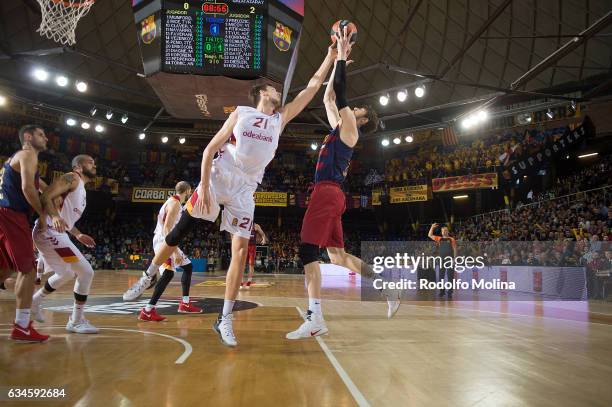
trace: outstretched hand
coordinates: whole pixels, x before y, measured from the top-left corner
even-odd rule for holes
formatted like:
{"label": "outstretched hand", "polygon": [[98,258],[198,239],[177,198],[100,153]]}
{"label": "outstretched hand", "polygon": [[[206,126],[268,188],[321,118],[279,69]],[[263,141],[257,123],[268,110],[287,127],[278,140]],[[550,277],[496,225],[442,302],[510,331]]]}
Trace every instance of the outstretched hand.
{"label": "outstretched hand", "polygon": [[348,32],[348,28],[345,26],[342,31],[337,41],[338,56],[337,57],[338,60],[346,60],[352,49],[352,45],[350,42],[350,36]]}

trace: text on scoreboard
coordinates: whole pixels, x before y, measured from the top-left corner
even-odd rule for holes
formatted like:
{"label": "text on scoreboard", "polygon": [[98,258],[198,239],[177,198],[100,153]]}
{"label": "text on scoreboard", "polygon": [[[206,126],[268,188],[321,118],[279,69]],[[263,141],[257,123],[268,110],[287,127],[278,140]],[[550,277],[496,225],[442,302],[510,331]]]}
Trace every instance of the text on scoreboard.
{"label": "text on scoreboard", "polygon": [[174,1],[166,0],[164,4],[163,17],[162,62],[164,71],[169,72],[211,75],[224,75],[242,77],[253,77],[264,73],[266,51],[265,34],[267,6],[267,0],[248,0],[204,1],[200,0]]}

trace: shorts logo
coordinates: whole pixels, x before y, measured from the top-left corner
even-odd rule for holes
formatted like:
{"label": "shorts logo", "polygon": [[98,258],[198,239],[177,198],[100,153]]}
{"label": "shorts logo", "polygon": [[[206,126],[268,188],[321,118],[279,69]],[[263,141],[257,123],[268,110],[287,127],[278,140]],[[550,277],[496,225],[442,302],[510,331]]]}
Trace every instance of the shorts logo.
{"label": "shorts logo", "polygon": [[237,226],[238,224],[238,220],[237,218],[233,218],[232,222],[232,226]]}
{"label": "shorts logo", "polygon": [[58,239],[54,237],[47,237],[46,240],[50,241],[52,245],[57,246],[59,243]]}

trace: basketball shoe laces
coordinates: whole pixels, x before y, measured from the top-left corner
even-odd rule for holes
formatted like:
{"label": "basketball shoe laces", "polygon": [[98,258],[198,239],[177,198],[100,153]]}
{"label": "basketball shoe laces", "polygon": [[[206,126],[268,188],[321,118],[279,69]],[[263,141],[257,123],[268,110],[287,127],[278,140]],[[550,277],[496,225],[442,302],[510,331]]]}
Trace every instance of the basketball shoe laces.
{"label": "basketball shoe laces", "polygon": [[222,316],[222,324],[223,335],[235,340],[235,336],[234,335],[232,326],[233,322],[233,313],[232,315],[231,313],[226,316]]}
{"label": "basketball shoe laces", "polygon": [[144,291],[144,289],[150,278],[150,277],[145,275],[141,277],[135,285],[129,288],[128,292],[133,295],[134,293],[138,293],[142,291]]}

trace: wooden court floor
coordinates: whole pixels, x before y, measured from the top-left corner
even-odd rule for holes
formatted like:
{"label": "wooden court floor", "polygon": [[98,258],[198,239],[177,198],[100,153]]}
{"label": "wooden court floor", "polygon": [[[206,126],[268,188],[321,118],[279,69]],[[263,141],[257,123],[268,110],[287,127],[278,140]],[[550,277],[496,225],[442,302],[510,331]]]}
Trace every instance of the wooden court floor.
{"label": "wooden court floor", "polygon": [[[47,344],[18,344],[0,338],[0,389],[16,386],[65,388],[67,396],[60,400],[0,402],[7,406],[321,406],[603,406],[612,406],[612,304],[459,302],[423,301],[403,304],[394,320],[386,320],[386,303],[359,302],[358,282],[354,276],[334,276],[335,283],[324,290],[323,308],[331,334],[319,340],[287,341],[283,335],[301,324],[300,310],[306,309],[303,276],[255,276],[260,285],[239,294],[244,309],[235,313],[235,331],[240,346],[233,349],[222,346],[211,328],[223,295],[222,277],[195,276],[191,294],[208,308],[209,313],[194,315],[175,314],[180,288],[180,275],[170,285],[158,311],[169,318],[163,323],[141,322],[135,318],[141,303],[123,304],[120,295],[140,275],[135,272],[96,271],[90,303],[96,311],[87,313],[88,319],[102,329],[98,335],[69,334],[64,329],[71,303],[71,286],[62,287],[45,302],[47,322],[39,325],[40,331],[53,335]],[[15,311],[11,293],[0,295],[0,335],[6,336]]]}

